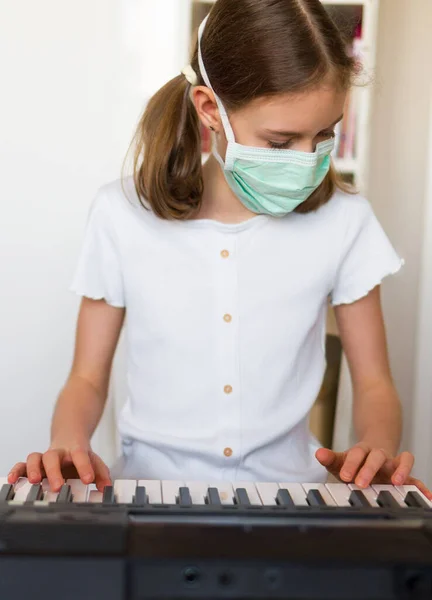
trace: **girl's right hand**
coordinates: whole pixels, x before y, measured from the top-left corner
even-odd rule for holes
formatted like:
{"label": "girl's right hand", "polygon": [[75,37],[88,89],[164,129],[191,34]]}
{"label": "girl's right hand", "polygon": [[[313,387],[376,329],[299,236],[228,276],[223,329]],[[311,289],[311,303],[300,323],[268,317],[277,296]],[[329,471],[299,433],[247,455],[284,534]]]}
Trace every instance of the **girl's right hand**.
{"label": "girl's right hand", "polygon": [[29,455],[26,462],[17,463],[12,469],[8,476],[8,482],[13,485],[21,477],[27,477],[30,483],[38,484],[46,477],[53,492],[58,492],[67,479],[80,479],[86,486],[94,482],[99,491],[103,492],[104,487],[111,484],[109,469],[98,455],[93,452],[89,447],[68,447],[56,445],[43,454],[39,453],[33,453]]}

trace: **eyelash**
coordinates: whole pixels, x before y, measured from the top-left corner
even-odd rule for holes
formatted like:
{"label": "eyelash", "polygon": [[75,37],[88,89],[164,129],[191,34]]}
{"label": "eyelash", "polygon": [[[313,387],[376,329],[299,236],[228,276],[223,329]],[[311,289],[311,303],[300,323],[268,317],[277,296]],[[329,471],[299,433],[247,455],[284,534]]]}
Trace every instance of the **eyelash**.
{"label": "eyelash", "polygon": [[[288,149],[291,144],[293,141],[293,139],[287,141],[282,143],[278,143],[270,141],[268,142],[270,147],[273,149]],[[318,134],[318,137],[333,138],[337,135],[333,129],[332,131],[322,132]]]}
{"label": "eyelash", "polygon": [[293,140],[289,140],[289,141],[281,143],[278,143],[270,141],[268,142],[270,147],[273,149],[288,149],[291,144]]}

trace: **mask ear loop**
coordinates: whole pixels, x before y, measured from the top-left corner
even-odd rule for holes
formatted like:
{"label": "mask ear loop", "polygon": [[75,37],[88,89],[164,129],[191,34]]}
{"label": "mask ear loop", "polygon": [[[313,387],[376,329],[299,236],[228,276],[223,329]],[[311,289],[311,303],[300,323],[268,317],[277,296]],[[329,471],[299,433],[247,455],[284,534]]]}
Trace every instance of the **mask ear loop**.
{"label": "mask ear loop", "polygon": [[219,111],[227,139],[228,145],[226,154],[225,163],[217,151],[215,137],[213,134],[213,146],[215,149],[215,156],[223,168],[227,170],[232,171],[234,167],[234,157],[232,154],[233,144],[235,144],[235,136],[232,128],[225,108],[221,100],[215,92],[210,82],[204,63],[202,54],[201,43],[202,38],[209,15],[207,16],[200,25],[198,33],[198,60],[201,74],[208,88],[213,92]]}

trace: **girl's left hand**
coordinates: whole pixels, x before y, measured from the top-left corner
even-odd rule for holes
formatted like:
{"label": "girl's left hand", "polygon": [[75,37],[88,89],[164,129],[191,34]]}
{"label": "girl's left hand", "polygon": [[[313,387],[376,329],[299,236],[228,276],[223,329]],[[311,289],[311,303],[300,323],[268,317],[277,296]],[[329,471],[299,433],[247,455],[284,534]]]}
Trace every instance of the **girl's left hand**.
{"label": "girl's left hand", "polygon": [[395,457],[383,449],[372,447],[366,443],[362,442],[341,454],[325,448],[319,449],[316,453],[317,460],[333,475],[345,483],[355,483],[361,488],[365,488],[372,484],[415,485],[430,500],[432,500],[432,494],[422,482],[410,476],[414,463],[414,456],[408,452],[404,452]]}

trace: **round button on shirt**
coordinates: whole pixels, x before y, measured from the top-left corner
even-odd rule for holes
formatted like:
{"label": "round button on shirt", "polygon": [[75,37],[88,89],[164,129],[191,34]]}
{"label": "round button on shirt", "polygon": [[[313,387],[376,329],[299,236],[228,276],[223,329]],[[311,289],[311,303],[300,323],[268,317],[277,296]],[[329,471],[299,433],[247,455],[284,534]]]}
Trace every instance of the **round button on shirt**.
{"label": "round button on shirt", "polygon": [[118,425],[124,454],[113,468],[116,477],[194,481],[229,481],[320,482],[326,480],[326,471],[313,456],[319,445],[309,431],[308,415],[320,391],[325,370],[326,315],[329,297],[334,305],[354,302],[367,294],[388,275],[398,272],[402,263],[365,198],[337,192],[326,205],[307,215],[293,213],[281,219],[258,215],[240,224],[225,224],[210,220],[166,221],[141,206],[130,178],[109,182],[97,191],[90,212],[72,287],[78,295],[104,300],[115,307],[126,307],[127,394]]}

